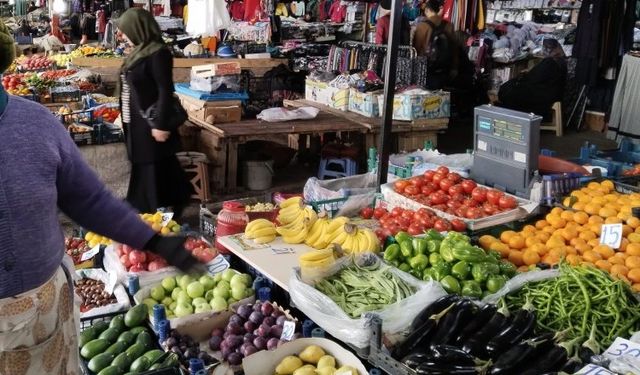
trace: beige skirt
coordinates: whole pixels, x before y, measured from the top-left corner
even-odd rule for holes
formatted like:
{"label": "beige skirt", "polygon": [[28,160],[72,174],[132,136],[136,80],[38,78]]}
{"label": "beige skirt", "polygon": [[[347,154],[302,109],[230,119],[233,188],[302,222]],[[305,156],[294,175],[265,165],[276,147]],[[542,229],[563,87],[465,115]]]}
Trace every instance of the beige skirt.
{"label": "beige skirt", "polygon": [[79,367],[76,314],[74,314],[74,306],[72,290],[65,272],[62,267],[42,286],[14,297],[0,299],[0,375],[75,375],[80,373]]}

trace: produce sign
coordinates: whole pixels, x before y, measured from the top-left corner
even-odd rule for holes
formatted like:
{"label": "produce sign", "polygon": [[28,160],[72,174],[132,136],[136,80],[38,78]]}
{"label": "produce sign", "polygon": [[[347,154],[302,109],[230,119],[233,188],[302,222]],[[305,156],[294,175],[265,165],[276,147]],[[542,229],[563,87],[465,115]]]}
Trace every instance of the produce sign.
{"label": "produce sign", "polygon": [[[239,307],[236,314],[232,316],[224,329],[213,329],[208,344],[209,348],[214,351],[220,351],[223,359],[233,365],[240,365],[243,358],[262,350],[274,350],[285,342],[282,338],[285,323],[291,324],[298,329],[296,322],[276,305],[268,301],[262,302],[258,301],[254,304],[246,304]],[[300,333],[293,333],[287,340],[300,337]]]}
{"label": "produce sign", "polygon": [[209,275],[203,275],[196,278],[190,275],[180,275],[163,279],[161,283],[152,287],[149,294],[142,302],[151,309],[157,304],[163,304],[168,318],[182,317],[197,313],[226,311],[231,304],[254,295],[254,291],[251,287],[253,279],[247,274],[242,274],[230,268],[213,276]]}
{"label": "produce sign", "polygon": [[399,180],[394,183],[395,192],[422,204],[461,218],[472,219],[477,219],[491,216],[503,212],[515,209],[518,205],[516,198],[500,191],[479,186],[472,179],[463,179],[458,173],[450,173],[448,168],[439,166],[438,170],[425,172],[423,176],[416,176],[409,179]]}
{"label": "produce sign", "polygon": [[161,361],[164,352],[156,347],[153,336],[143,324],[147,315],[147,307],[142,304],[131,309],[124,315],[115,316],[108,324],[104,321],[98,321],[80,333],[79,340],[81,357],[88,361],[88,369],[99,375],[106,375],[121,374],[127,372],[137,373],[146,371],[179,366],[178,356],[174,354]]}
{"label": "produce sign", "polygon": [[102,281],[84,278],[75,282],[75,293],[82,298],[80,309],[81,312],[85,312],[97,307],[104,306],[117,303],[117,300],[115,296],[106,292],[104,283]]}
{"label": "produce sign", "polygon": [[479,309],[471,300],[450,295],[441,298],[429,306],[414,320],[411,333],[406,341],[393,349],[392,356],[421,375],[446,374],[500,374],[537,375],[556,372],[575,364],[568,364],[570,358],[577,349],[576,342],[571,340],[565,342],[563,335],[552,332],[535,332],[536,313],[526,308],[510,311],[503,307],[499,309],[489,304]]}
{"label": "produce sign", "polygon": [[447,292],[474,298],[480,298],[484,295],[497,292],[516,272],[515,266],[508,261],[500,260],[500,255],[492,251],[486,252],[482,249],[472,245],[468,236],[455,232],[450,232],[445,236],[431,229],[424,238],[412,237],[405,232],[398,233],[395,237],[396,243],[389,245],[384,252],[384,259],[388,262],[422,280],[434,280],[439,281]]}
{"label": "produce sign", "polygon": [[335,274],[316,283],[314,287],[335,302],[348,315],[353,318],[358,318],[365,312],[383,309],[386,306],[400,301],[412,295],[416,292],[415,288],[407,283],[392,272],[389,266],[377,262],[374,266],[365,266],[351,265],[343,268]]}
{"label": "produce sign", "polygon": [[407,232],[412,235],[419,235],[432,228],[440,232],[444,232],[453,230],[460,232],[466,231],[466,225],[461,219],[455,219],[451,221],[439,217],[432,211],[422,208],[417,211],[396,207],[389,211],[387,209],[379,207],[374,209],[367,207],[360,211],[360,216],[365,219],[369,219],[374,218],[379,221],[381,228],[375,231],[376,235],[382,243],[387,237],[394,236],[401,231]]}
{"label": "produce sign", "polygon": [[628,285],[620,280],[614,280],[605,272],[594,267],[584,266],[576,267],[561,263],[559,277],[525,284],[520,290],[506,296],[506,301],[509,308],[519,308],[528,303],[534,306],[537,317],[538,329],[564,331],[569,339],[576,339],[583,343],[582,347],[598,355],[602,348],[611,344],[616,337],[627,337],[640,329],[640,304],[632,295]]}
{"label": "produce sign", "polygon": [[357,369],[351,366],[345,365],[341,366],[337,363],[336,358],[326,353],[324,349],[316,345],[309,345],[297,355],[288,356],[282,359],[275,369],[275,373],[280,374],[313,375],[331,375],[335,374],[354,375],[360,375]]}
{"label": "produce sign", "polygon": [[182,335],[175,330],[171,330],[169,336],[161,345],[166,351],[173,353],[185,368],[189,368],[189,360],[197,358],[203,360],[206,367],[216,361],[210,354],[200,349],[200,344],[188,335]]}

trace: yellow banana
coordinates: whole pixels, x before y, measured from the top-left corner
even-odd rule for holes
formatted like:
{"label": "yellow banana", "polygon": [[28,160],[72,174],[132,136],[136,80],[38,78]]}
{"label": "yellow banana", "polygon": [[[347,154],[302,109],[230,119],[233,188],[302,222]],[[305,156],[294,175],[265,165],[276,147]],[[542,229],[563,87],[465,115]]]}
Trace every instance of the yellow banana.
{"label": "yellow banana", "polygon": [[305,223],[302,221],[298,221],[300,222],[296,222],[296,225],[291,227],[277,227],[276,229],[277,233],[281,235],[283,237],[292,237],[297,235],[301,232],[303,231],[307,233],[308,235],[308,230],[305,230]]}
{"label": "yellow banana", "polygon": [[363,230],[365,236],[368,238],[369,242],[369,249],[366,249],[372,252],[379,252],[381,247],[380,242],[378,238],[375,234],[374,232],[369,229],[364,229],[366,230]]}
{"label": "yellow banana", "polygon": [[274,235],[258,237],[252,240],[258,244],[262,244],[269,243],[274,241],[276,237],[275,233]]}
{"label": "yellow banana", "polygon": [[274,224],[270,221],[265,219],[257,219],[248,223],[246,227],[245,232],[246,233],[250,231],[255,227],[261,225],[272,225]]}
{"label": "yellow banana", "polygon": [[298,205],[299,207],[302,203],[302,197],[298,196],[296,196],[287,199],[280,203],[280,208],[286,208],[293,205]]}
{"label": "yellow banana", "polygon": [[325,235],[325,231],[330,221],[326,218],[319,218],[312,226],[310,230],[307,238],[305,241],[306,244],[314,248],[313,244],[314,244]]}
{"label": "yellow banana", "polygon": [[256,238],[268,236],[276,236],[277,234],[276,230],[274,226],[269,226],[271,227],[265,227],[257,228],[251,231],[248,235],[249,238]]}
{"label": "yellow banana", "polygon": [[285,243],[292,244],[299,244],[303,242],[306,237],[308,233],[308,229],[307,228],[303,226],[304,229],[300,231],[295,235],[291,236],[284,236],[283,234],[282,238]]}
{"label": "yellow banana", "polygon": [[311,225],[315,223],[318,218],[318,217],[315,211],[310,207],[305,207],[303,211],[304,213],[305,219],[306,217],[309,221],[309,222]]}
{"label": "yellow banana", "polygon": [[310,251],[306,253],[301,255],[299,258],[301,261],[305,261],[310,262],[320,260],[325,258],[329,256],[333,256],[333,250],[330,248],[326,248],[328,249],[316,250]]}
{"label": "yellow banana", "polygon": [[369,250],[367,250],[370,246],[368,242],[369,241],[365,234],[362,230],[358,230],[357,234],[355,236],[355,240],[354,242],[355,246],[354,250],[356,253],[360,253],[368,251]]}
{"label": "yellow banana", "polygon": [[308,261],[300,260],[299,264],[303,268],[315,268],[326,267],[331,265],[335,263],[335,259],[331,256],[315,261]]}
{"label": "yellow banana", "polygon": [[304,218],[304,214],[303,210],[299,210],[292,212],[283,214],[279,214],[277,218],[278,222],[282,225],[284,225],[300,220]]}
{"label": "yellow banana", "polygon": [[334,218],[330,221],[330,225],[327,229],[327,233],[330,234],[343,227],[344,227],[345,224],[349,223],[350,219],[346,217],[342,216],[341,216]]}
{"label": "yellow banana", "polygon": [[293,205],[286,208],[281,208],[278,213],[283,216],[289,216],[295,214],[302,209],[302,207],[298,205]]}

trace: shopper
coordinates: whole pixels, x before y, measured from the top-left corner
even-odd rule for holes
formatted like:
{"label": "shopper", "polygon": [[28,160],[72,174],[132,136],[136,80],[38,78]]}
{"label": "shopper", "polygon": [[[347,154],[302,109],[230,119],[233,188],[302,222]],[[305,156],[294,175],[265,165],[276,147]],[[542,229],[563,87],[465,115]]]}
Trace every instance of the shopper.
{"label": "shopper", "polygon": [[498,93],[500,106],[524,112],[531,112],[543,116],[547,122],[551,116],[551,108],[555,102],[563,100],[567,74],[567,67],[566,58],[562,47],[556,39],[544,39],[543,44],[543,54],[545,58],[526,73],[503,84]]}
{"label": "shopper", "polygon": [[[23,375],[64,374],[79,374],[77,331],[78,322],[74,317],[73,291],[70,276],[74,268],[63,266],[64,250],[64,238],[60,226],[58,209],[85,228],[134,247],[150,250],[165,258],[168,262],[186,271],[198,271],[197,261],[183,248],[184,238],[158,236],[142,221],[130,206],[111,195],[86,163],[61,123],[44,107],[21,98],[9,95],[0,87],[0,206],[0,374]],[[0,72],[4,72],[13,61],[15,50],[10,32],[4,24],[0,24]]]}
{"label": "shopper", "polygon": [[452,25],[444,20],[440,14],[442,6],[440,0],[428,0],[425,6],[425,17],[427,18],[416,23],[413,39],[413,45],[417,52],[418,56],[426,57],[428,61],[427,78],[427,88],[432,89],[442,89],[453,78],[457,75],[459,49],[455,47],[455,43]]}
{"label": "shopper", "polygon": [[[120,95],[122,108],[122,118],[125,128],[127,149],[132,168],[127,200],[137,209],[144,212],[154,212],[161,207],[171,207],[178,217],[190,197],[192,188],[175,154],[179,149],[179,139],[176,128],[170,125],[171,119],[174,87],[172,79],[173,58],[170,51],[163,42],[159,25],[149,11],[133,8],[126,11],[118,20],[118,26],[124,37],[134,48],[125,59],[121,69]],[[154,105],[158,112],[155,121],[149,121],[140,114]]]}
{"label": "shopper", "polygon": [[[377,17],[374,44],[387,44],[391,30],[390,29],[392,0],[381,0],[378,6],[377,13]],[[400,30],[399,41],[399,45],[409,45],[410,41],[410,31],[411,27],[407,19],[403,16]]]}

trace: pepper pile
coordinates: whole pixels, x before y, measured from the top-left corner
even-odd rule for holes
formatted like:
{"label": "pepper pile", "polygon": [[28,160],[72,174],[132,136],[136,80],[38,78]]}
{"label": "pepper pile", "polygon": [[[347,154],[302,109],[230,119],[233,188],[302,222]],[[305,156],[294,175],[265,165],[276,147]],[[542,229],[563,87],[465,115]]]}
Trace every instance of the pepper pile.
{"label": "pepper pile", "polygon": [[407,232],[400,232],[395,237],[396,242],[387,247],[384,254],[384,259],[401,270],[409,273],[422,280],[435,280],[440,282],[447,292],[474,298],[480,298],[484,295],[497,292],[516,272],[515,265],[505,260],[500,260],[500,254],[492,251],[486,252],[478,247],[471,245],[469,236],[455,232],[450,232],[445,236],[434,230],[429,230],[423,238],[417,237],[411,237]]}

